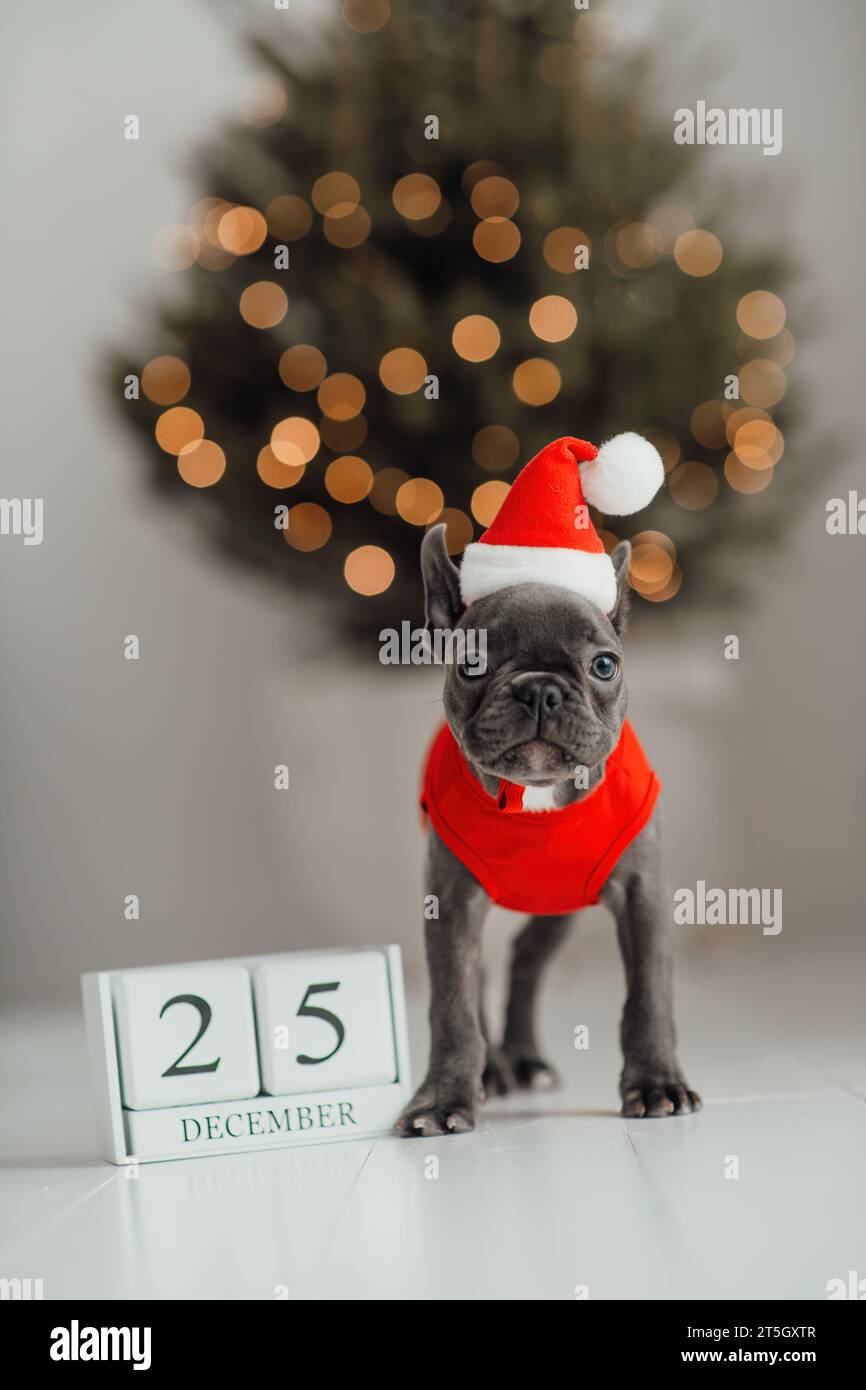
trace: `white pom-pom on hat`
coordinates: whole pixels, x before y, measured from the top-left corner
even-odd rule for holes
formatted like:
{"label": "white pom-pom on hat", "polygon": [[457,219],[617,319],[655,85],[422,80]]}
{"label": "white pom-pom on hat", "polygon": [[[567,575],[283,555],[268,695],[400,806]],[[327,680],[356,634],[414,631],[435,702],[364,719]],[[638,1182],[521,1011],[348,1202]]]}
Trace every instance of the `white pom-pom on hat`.
{"label": "white pom-pom on hat", "polygon": [[615,516],[628,515],[642,509],[650,503],[664,481],[664,466],[658,451],[648,440],[634,432],[626,432],[615,436],[602,445],[593,459],[580,463],[581,482],[586,501],[602,513]]}

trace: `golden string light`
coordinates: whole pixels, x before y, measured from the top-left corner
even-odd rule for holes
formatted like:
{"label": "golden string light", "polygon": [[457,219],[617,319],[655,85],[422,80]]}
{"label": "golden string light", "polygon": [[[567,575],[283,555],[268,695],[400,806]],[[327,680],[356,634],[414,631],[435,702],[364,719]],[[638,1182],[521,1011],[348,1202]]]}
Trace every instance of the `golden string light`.
{"label": "golden string light", "polygon": [[561,385],[561,378],[559,370],[552,362],[542,358],[530,358],[521,363],[515,368],[512,379],[512,388],[516,396],[526,405],[539,406],[547,404],[558,395]]}
{"label": "golden string light", "polygon": [[325,415],[335,420],[348,420],[359,414],[365,404],[366,392],[362,382],[350,373],[336,373],[325,378],[318,389],[317,398],[319,407]]}
{"label": "golden string light", "polygon": [[257,459],[257,472],[262,481],[269,487],[280,490],[295,486],[304,475],[306,465],[302,461],[294,464],[282,462],[276,455],[268,444],[259,451]]}
{"label": "golden string light", "polygon": [[471,205],[477,216],[482,219],[497,217],[510,218],[519,206],[520,198],[518,189],[509,179],[496,175],[490,175],[482,178],[473,184],[470,196]]}
{"label": "golden string light", "polygon": [[172,405],[183,399],[189,390],[191,383],[191,377],[188,367],[179,357],[168,355],[163,355],[151,359],[144,368],[141,375],[141,387],[146,397],[155,404]]}
{"label": "golden string light", "polygon": [[784,328],[786,316],[785,305],[779,297],[771,292],[757,290],[748,293],[739,300],[736,311],[737,322],[745,334],[754,339],[767,339],[775,337]]}
{"label": "golden string light", "polygon": [[300,392],[310,391],[318,387],[326,374],[327,368],[325,357],[318,348],[308,344],[297,344],[283,351],[279,361],[278,370],[281,379],[288,388]]}
{"label": "golden string light", "polygon": [[437,523],[442,523],[446,525],[445,540],[447,552],[452,555],[459,553],[471,542],[474,532],[472,521],[464,512],[456,508],[444,508],[436,519]]}
{"label": "golden string light", "polygon": [[283,289],[272,281],[259,281],[247,287],[240,296],[239,308],[242,318],[251,326],[258,329],[268,329],[274,327],[283,320],[288,310],[288,299]]}
{"label": "golden string light", "polygon": [[442,197],[439,185],[431,176],[420,173],[412,173],[403,177],[396,182],[392,191],[392,201],[397,211],[406,219],[412,221],[426,219],[434,215],[439,207]]}
{"label": "golden string light", "polygon": [[473,235],[473,245],[476,252],[481,258],[492,263],[501,263],[511,259],[517,252],[521,243],[521,234],[516,225],[508,219],[497,217],[492,217],[479,222],[476,226]]}
{"label": "golden string light", "polygon": [[372,487],[373,479],[372,469],[366,461],[356,456],[345,455],[335,459],[329,464],[325,474],[325,487],[331,497],[344,504],[353,504],[361,501],[367,497]]}
{"label": "golden string light", "polygon": [[283,533],[286,541],[291,547],[302,552],[310,552],[321,548],[326,544],[332,533],[332,521],[326,509],[316,503],[302,502],[291,508],[288,515],[288,523]]}
{"label": "golden string light", "polygon": [[204,439],[187,444],[180,451],[177,461],[179,475],[188,485],[198,488],[209,487],[219,481],[225,471],[226,461],[224,450],[212,440]]}
{"label": "golden string light", "polygon": [[570,301],[559,295],[547,295],[536,300],[530,309],[529,318],[530,327],[537,337],[548,342],[557,342],[565,340],[574,332],[578,322],[577,311]]}
{"label": "golden string light", "polygon": [[369,496],[369,500],[374,509],[384,515],[393,516],[397,515],[396,496],[401,486],[410,479],[404,470],[396,468],[385,468],[374,474],[373,483]]}
{"label": "golden string light", "polygon": [[399,347],[391,350],[382,356],[379,367],[379,376],[384,386],[394,394],[405,395],[415,392],[422,386],[427,375],[427,364],[423,356],[415,350],[407,347]]}
{"label": "golden string light", "polygon": [[456,353],[465,360],[476,363],[487,360],[495,354],[500,345],[501,337],[499,329],[493,320],[483,315],[476,314],[467,316],[456,323],[452,332],[452,344]]}
{"label": "golden string light", "polygon": [[273,237],[281,241],[290,241],[299,239],[305,235],[312,224],[312,212],[305,200],[297,195],[288,194],[276,197],[268,203],[266,210],[267,227]]}
{"label": "golden string light", "polygon": [[375,32],[385,27],[390,18],[390,0],[343,0],[342,15],[347,27],[359,34],[367,34]]}
{"label": "golden string light", "polygon": [[491,480],[478,486],[474,491],[471,498],[470,506],[472,514],[478,523],[485,528],[489,527],[493,522],[510,490],[510,484],[500,480]]}
{"label": "golden string light", "polygon": [[222,249],[238,256],[250,255],[259,249],[264,242],[268,229],[265,217],[255,208],[248,206],[235,206],[224,212],[219,219],[217,230],[218,241]]}
{"label": "golden string light", "polygon": [[177,456],[185,447],[201,440],[204,436],[204,423],[201,416],[195,411],[185,406],[175,406],[160,414],[155,424],[155,436],[158,444],[165,452]]}
{"label": "golden string light", "polygon": [[320,437],[316,426],[307,417],[293,416],[282,420],[275,425],[272,431],[270,444],[274,454],[280,462],[294,465],[305,464],[311,461],[320,448]]}
{"label": "golden string light", "polygon": [[723,256],[723,250],[720,240],[713,234],[701,228],[683,232],[677,239],[674,246],[674,258],[680,270],[692,277],[703,277],[713,273],[721,263]]}
{"label": "golden string light", "polygon": [[394,562],[389,553],[381,547],[373,545],[365,545],[355,549],[348,555],[344,564],[344,577],[349,588],[361,596],[375,596],[385,591],[392,583],[396,572]]}
{"label": "golden string light", "polygon": [[702,462],[685,462],[678,465],[670,475],[669,484],[670,493],[676,503],[686,510],[700,510],[710,505],[715,498],[718,491],[718,477],[714,470]]}
{"label": "golden string light", "polygon": [[444,496],[440,487],[432,480],[425,478],[410,478],[398,488],[395,498],[396,513],[407,523],[418,526],[425,526],[437,519],[444,505]]}

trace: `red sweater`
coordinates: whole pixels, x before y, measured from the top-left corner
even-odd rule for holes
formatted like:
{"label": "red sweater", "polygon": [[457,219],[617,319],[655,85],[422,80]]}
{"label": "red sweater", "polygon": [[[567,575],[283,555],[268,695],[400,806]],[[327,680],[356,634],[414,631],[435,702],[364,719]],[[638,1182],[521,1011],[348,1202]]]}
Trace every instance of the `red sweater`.
{"label": "red sweater", "polygon": [[586,797],[568,806],[548,811],[523,811],[520,806],[520,790],[502,781],[497,798],[487,793],[470,770],[447,724],[442,726],[432,744],[424,772],[421,807],[443,841],[479,881],[494,902],[505,908],[538,914],[567,913],[597,902],[604,884],[620,856],[649,820],[661,786],[627,720],[619,741],[607,761],[603,779]]}

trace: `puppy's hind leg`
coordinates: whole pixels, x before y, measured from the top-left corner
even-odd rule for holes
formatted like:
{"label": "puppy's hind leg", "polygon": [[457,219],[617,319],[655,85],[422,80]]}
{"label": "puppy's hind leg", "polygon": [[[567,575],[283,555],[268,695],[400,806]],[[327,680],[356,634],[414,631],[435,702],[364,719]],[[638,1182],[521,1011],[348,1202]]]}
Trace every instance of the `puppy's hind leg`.
{"label": "puppy's hind leg", "polygon": [[480,989],[479,1018],[486,1049],[485,1064],[482,1079],[485,1101],[494,1096],[503,1096],[516,1089],[518,1084],[503,1049],[493,1042],[488,1023],[485,1002],[485,977],[482,969]]}
{"label": "puppy's hind leg", "polygon": [[535,1020],[537,992],[544,967],[563,942],[574,919],[574,913],[565,915],[532,917],[513,942],[503,1050],[519,1087],[542,1090],[559,1086],[559,1077],[552,1065],[542,1057],[536,1038]]}

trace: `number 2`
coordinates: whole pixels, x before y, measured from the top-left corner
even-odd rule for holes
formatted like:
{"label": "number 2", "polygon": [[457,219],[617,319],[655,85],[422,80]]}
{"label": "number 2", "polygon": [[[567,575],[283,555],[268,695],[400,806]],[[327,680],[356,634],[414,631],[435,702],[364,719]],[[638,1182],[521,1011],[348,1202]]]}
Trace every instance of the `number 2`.
{"label": "number 2", "polygon": [[182,994],[174,997],[164,1004],[159,1014],[160,1020],[171,1006],[182,1003],[190,1005],[198,1010],[200,1018],[200,1028],[194,1039],[175,1061],[161,1076],[165,1077],[210,1073],[216,1072],[220,1058],[210,1063],[181,1066],[181,1062],[193,1049],[206,1031],[210,1024],[212,1016],[211,1005],[202,997],[190,994]]}
{"label": "number 2", "polygon": [[297,1016],[315,1017],[319,1018],[333,1027],[337,1035],[337,1041],[331,1051],[324,1056],[317,1058],[299,1054],[296,1059],[299,1064],[317,1064],[325,1062],[334,1056],[343,1044],[345,1037],[345,1028],[341,1020],[330,1011],[307,1003],[310,995],[337,990],[340,982],[332,982],[310,985],[307,989],[302,1002],[297,1012]]}

